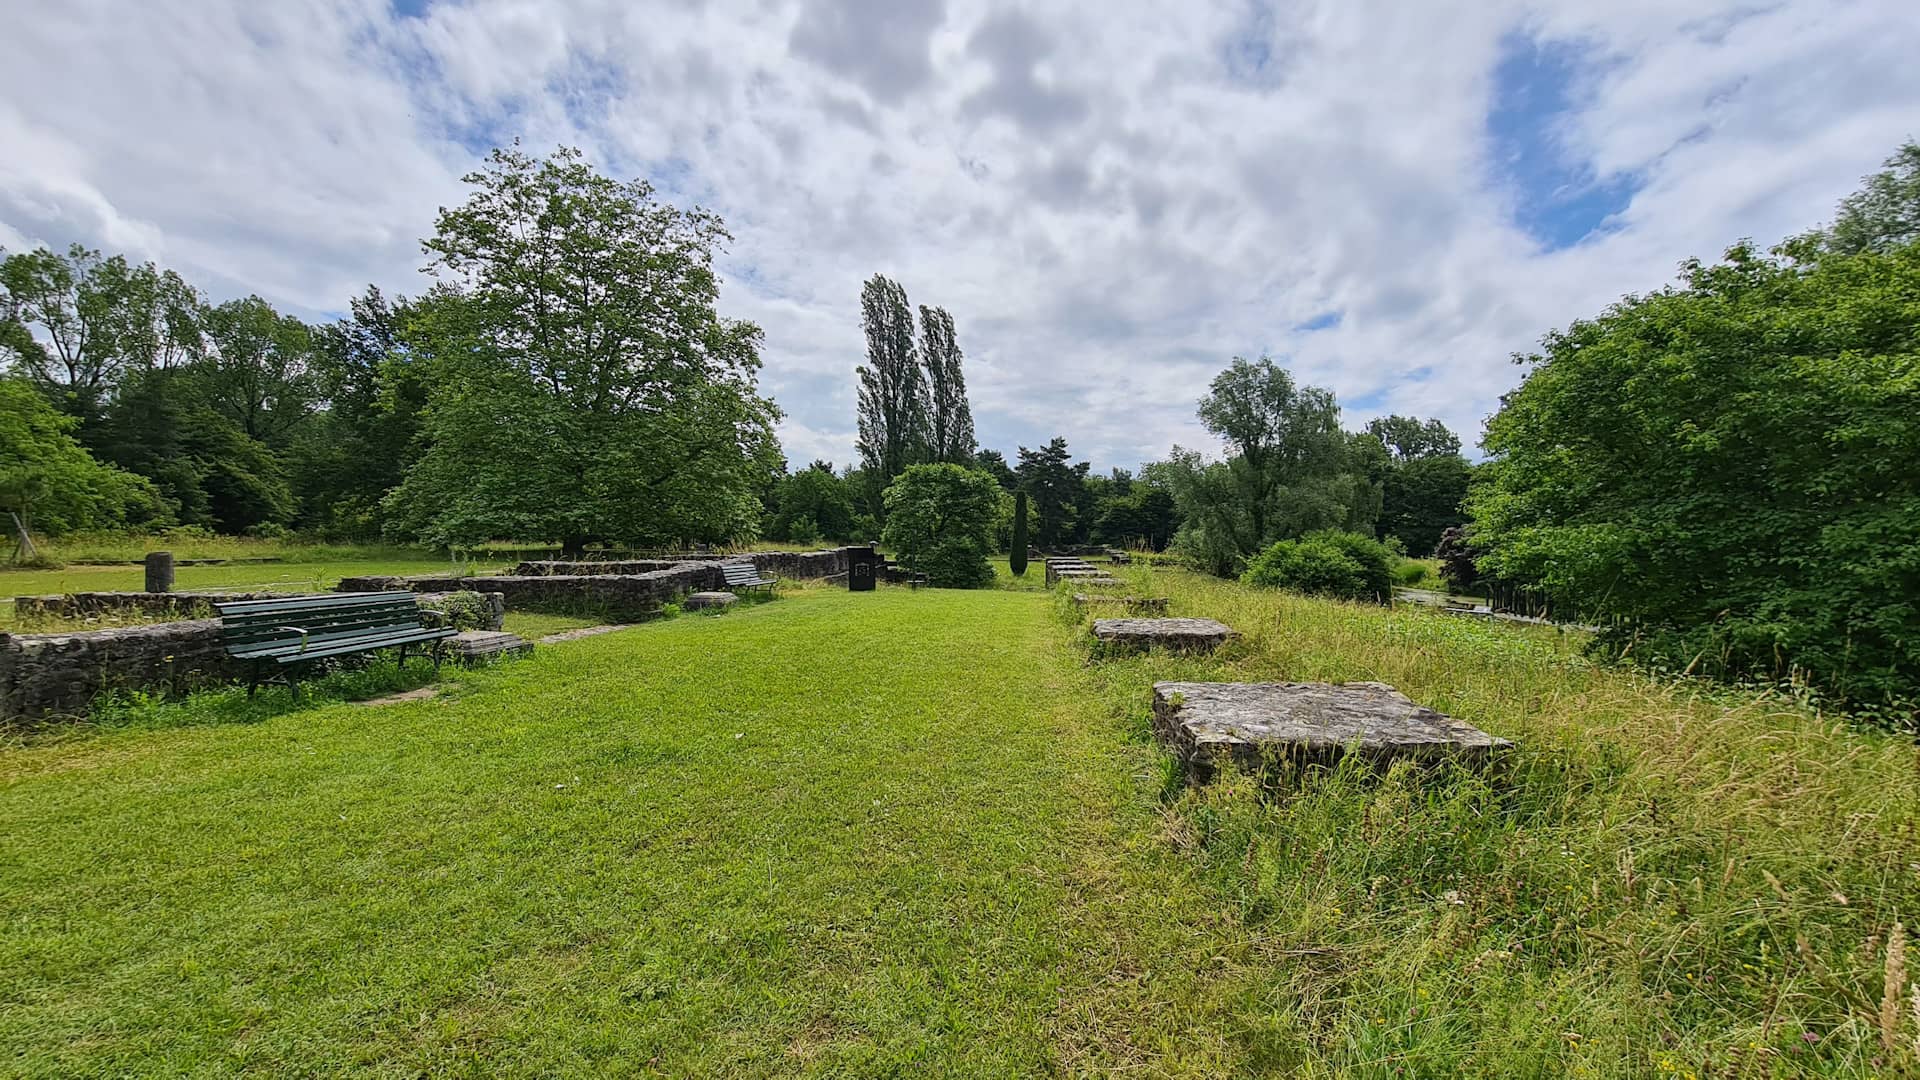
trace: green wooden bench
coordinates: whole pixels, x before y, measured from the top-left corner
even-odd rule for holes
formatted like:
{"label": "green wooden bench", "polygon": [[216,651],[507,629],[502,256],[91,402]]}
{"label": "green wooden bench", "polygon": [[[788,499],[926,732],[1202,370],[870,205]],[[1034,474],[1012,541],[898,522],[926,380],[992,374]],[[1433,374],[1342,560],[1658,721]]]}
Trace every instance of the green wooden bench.
{"label": "green wooden bench", "polygon": [[771,576],[762,576],[760,572],[752,563],[741,562],[739,563],[722,563],[721,568],[727,590],[746,589],[762,589],[771,590],[777,583],[779,578]]}
{"label": "green wooden bench", "polygon": [[404,665],[409,648],[425,645],[437,671],[441,661],[442,642],[457,632],[450,627],[425,627],[415,593],[411,592],[329,594],[214,604],[222,619],[222,636],[228,655],[249,665],[249,697],[263,684],[279,679],[297,694],[294,674],[300,664],[388,648],[398,648],[400,664]]}

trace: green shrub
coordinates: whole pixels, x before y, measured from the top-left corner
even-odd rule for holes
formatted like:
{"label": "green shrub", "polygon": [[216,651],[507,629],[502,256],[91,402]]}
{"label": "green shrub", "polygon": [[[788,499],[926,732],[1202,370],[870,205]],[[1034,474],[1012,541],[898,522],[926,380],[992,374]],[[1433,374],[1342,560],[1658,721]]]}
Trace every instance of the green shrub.
{"label": "green shrub", "polygon": [[1280,541],[1250,559],[1241,580],[1251,586],[1286,589],[1303,593],[1355,600],[1384,600],[1390,597],[1393,585],[1393,559],[1386,547],[1373,539],[1352,533],[1324,529],[1295,540]]}
{"label": "green shrub", "polygon": [[1739,245],[1718,264],[1688,263],[1679,285],[1626,300],[1545,338],[1520,388],[1505,395],[1486,432],[1490,482],[1469,499],[1479,570],[1489,578],[1539,595],[1561,617],[1601,623],[1599,650],[1661,667],[1730,679],[1803,681],[1849,708],[1885,708],[1920,699],[1920,441],[1920,242],[1881,251],[1782,259]]}
{"label": "green shrub", "polygon": [[930,584],[940,587],[973,588],[989,586],[995,578],[988,558],[1001,490],[989,474],[950,464],[912,466],[887,487],[884,498],[888,516],[882,540],[909,569],[926,574]]}
{"label": "green shrub", "polygon": [[1395,577],[1398,583],[1405,586],[1418,586],[1427,581],[1431,573],[1430,569],[1425,563],[1413,560],[1405,560],[1400,563],[1395,570]]}

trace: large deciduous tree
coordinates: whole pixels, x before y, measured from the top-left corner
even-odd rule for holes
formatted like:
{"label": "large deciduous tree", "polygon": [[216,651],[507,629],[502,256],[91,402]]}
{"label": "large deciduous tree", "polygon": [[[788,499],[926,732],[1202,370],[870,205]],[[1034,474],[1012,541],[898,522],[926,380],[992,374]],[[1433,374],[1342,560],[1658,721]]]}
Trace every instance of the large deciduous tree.
{"label": "large deciduous tree", "polygon": [[403,331],[404,342],[431,371],[426,428],[431,446],[387,503],[396,529],[437,543],[468,544],[494,536],[558,538],[572,552],[597,539],[650,544],[739,539],[755,532],[761,510],[758,492],[777,470],[776,407],[757,393],[759,327],[718,316],[714,253],[728,236],[716,215],[659,202],[645,181],[618,182],[595,171],[577,150],[563,148],[541,161],[512,148],[494,151],[483,169],[466,177],[471,193],[462,205],[441,211],[435,234],[423,243],[438,285],[419,300]]}
{"label": "large deciduous tree", "polygon": [[[153,522],[162,512],[161,501],[146,479],[95,461],[71,435],[77,421],[54,408],[24,376],[0,373],[0,511],[18,516],[24,528],[57,534],[75,528],[110,527]],[[12,535],[15,530],[11,520],[0,520],[0,535]]]}
{"label": "large deciduous tree", "polygon": [[152,263],[132,264],[121,255],[105,256],[76,243],[63,255],[46,248],[0,257],[0,357],[19,367],[59,408],[87,424],[97,420],[121,380],[150,368],[171,368],[200,354],[202,303],[197,293],[174,272],[158,270]]}
{"label": "large deciduous tree", "polygon": [[1381,442],[1392,458],[1382,477],[1380,531],[1399,539],[1407,552],[1421,557],[1433,552],[1444,530],[1461,525],[1467,520],[1463,505],[1474,468],[1460,453],[1460,439],[1438,419],[1422,420],[1397,414],[1370,420],[1366,431]]}
{"label": "large deciduous tree", "polygon": [[1490,478],[1468,500],[1483,572],[1545,594],[1566,614],[1605,621],[1601,640],[1611,651],[1694,672],[1804,679],[1845,701],[1874,704],[1920,701],[1920,422],[1920,241],[1797,262],[1736,246],[1717,264],[1688,263],[1679,286],[1624,299],[1598,316],[1546,336],[1520,387],[1505,396],[1486,433]]}
{"label": "large deciduous tree", "polygon": [[1213,382],[1198,408],[1201,422],[1227,445],[1225,461],[1210,462],[1197,452],[1176,447],[1168,460],[1149,471],[1154,480],[1172,492],[1183,523],[1178,541],[1186,553],[1215,574],[1237,574],[1247,558],[1276,541],[1331,527],[1371,535],[1379,512],[1379,483],[1386,467],[1386,453],[1377,439],[1340,430],[1338,405],[1330,390],[1297,386],[1289,374],[1266,358],[1253,362],[1237,358]]}
{"label": "large deciduous tree", "polygon": [[910,467],[888,487],[885,497],[888,515],[882,541],[912,569],[927,575],[930,583],[939,587],[972,588],[991,584],[994,574],[988,560],[1002,493],[991,476],[953,464],[925,464]]}

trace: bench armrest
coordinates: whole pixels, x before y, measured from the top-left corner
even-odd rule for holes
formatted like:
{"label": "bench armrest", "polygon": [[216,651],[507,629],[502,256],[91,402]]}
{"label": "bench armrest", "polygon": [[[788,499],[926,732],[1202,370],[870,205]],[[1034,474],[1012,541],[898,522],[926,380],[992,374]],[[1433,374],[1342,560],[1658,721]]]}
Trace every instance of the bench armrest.
{"label": "bench armrest", "polygon": [[281,626],[274,629],[291,631],[300,635],[300,643],[299,652],[304,652],[307,648],[309,633],[307,629],[294,626]]}

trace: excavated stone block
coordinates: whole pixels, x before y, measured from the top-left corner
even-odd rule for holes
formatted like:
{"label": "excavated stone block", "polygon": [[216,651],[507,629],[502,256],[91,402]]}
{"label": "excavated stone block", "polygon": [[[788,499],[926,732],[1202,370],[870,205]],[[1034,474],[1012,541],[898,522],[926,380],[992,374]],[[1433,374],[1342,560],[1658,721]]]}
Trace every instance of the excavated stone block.
{"label": "excavated stone block", "polygon": [[1213,650],[1235,634],[1231,628],[1215,620],[1199,618],[1114,618],[1094,620],[1093,631],[1096,640],[1111,648],[1162,648],[1178,651],[1204,652]]}
{"label": "excavated stone block", "polygon": [[1079,593],[1072,595],[1073,602],[1081,607],[1116,609],[1138,614],[1165,614],[1168,609],[1169,598],[1161,597],[1119,596]]}
{"label": "excavated stone block", "polygon": [[516,634],[504,631],[475,630],[460,633],[449,639],[448,644],[452,658],[464,665],[473,665],[482,662],[532,654],[533,644]]}
{"label": "excavated stone block", "polygon": [[1412,701],[1393,687],[1382,683],[1235,683],[1159,682],[1153,686],[1153,725],[1157,737],[1183,759],[1190,778],[1203,782],[1228,765],[1254,770],[1282,762],[1331,766],[1349,752],[1358,753],[1380,768],[1404,757],[1427,763],[1452,758],[1479,765],[1513,744]]}
{"label": "excavated stone block", "polygon": [[727,607],[739,601],[735,593],[725,591],[694,592],[686,597],[682,605],[685,610],[698,610]]}

